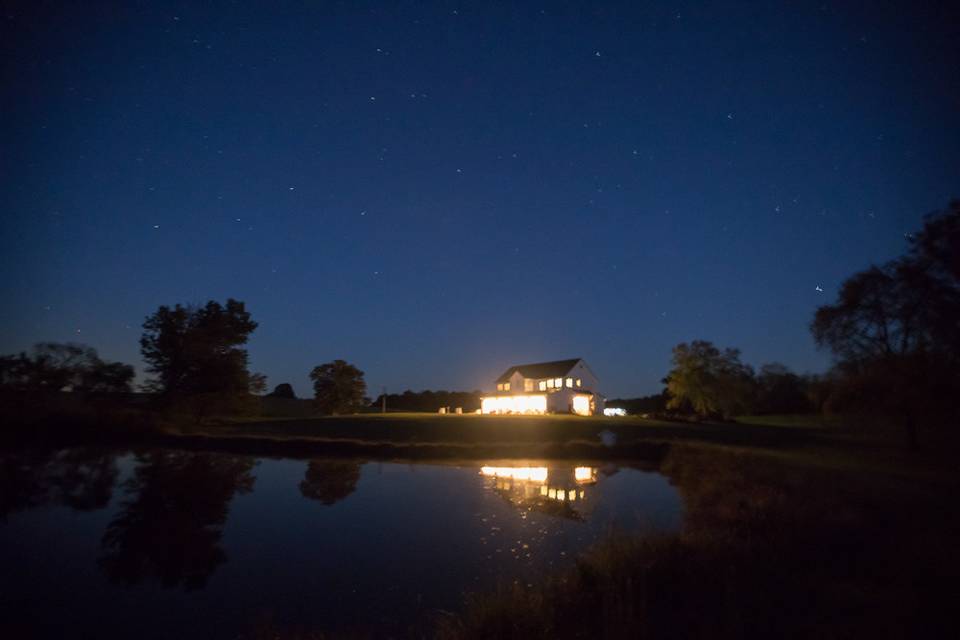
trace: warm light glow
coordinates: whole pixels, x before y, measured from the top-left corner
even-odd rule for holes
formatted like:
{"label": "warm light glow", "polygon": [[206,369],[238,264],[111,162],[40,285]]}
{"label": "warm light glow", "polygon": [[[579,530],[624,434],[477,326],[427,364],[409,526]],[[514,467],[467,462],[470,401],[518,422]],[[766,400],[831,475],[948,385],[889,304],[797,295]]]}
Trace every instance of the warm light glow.
{"label": "warm light glow", "polygon": [[503,388],[504,391],[509,391],[511,386],[509,382],[508,383],[504,383]]}
{"label": "warm light glow", "polygon": [[573,386],[573,379],[571,378],[566,378],[566,387],[568,388],[572,388]]}
{"label": "warm light glow", "polygon": [[[539,490],[532,488],[535,493],[545,499],[567,502],[583,501],[586,495],[583,489],[583,485],[597,482],[597,469],[592,467],[574,467],[573,472],[573,477],[578,486],[549,486],[548,479],[550,475],[548,467],[509,467],[488,465],[481,467],[480,472],[483,476],[495,479],[495,485],[498,490],[507,490],[511,488],[511,481],[519,483],[527,483],[539,486]],[[529,488],[518,489],[522,493],[525,499],[529,499],[531,495]],[[560,474],[562,478],[553,480],[563,483],[563,476],[569,478],[568,471],[562,470]]]}
{"label": "warm light glow", "polygon": [[554,386],[558,388],[562,388],[563,385],[562,378],[557,378],[555,379],[554,380]]}
{"label": "warm light glow", "polygon": [[534,390],[534,381],[533,379],[525,378],[524,381],[524,391],[526,392],[530,392]]}
{"label": "warm light glow", "polygon": [[485,466],[481,468],[481,474],[486,476],[502,478],[510,478],[514,480],[527,481],[542,483],[546,482],[548,474],[548,467],[501,467]]}
{"label": "warm light glow", "polygon": [[581,387],[582,385],[582,381],[581,379],[577,379],[576,381],[576,385],[577,387]]}
{"label": "warm light glow", "polygon": [[539,382],[539,390],[541,391],[545,391],[546,389],[546,381],[542,380],[540,381]]}
{"label": "warm light glow", "polygon": [[554,388],[554,380],[552,379],[548,379],[546,382],[546,386],[549,388]]}
{"label": "warm light glow", "polygon": [[578,482],[590,482],[595,480],[595,470],[591,467],[576,467],[574,470],[574,479]]}
{"label": "warm light glow", "polygon": [[626,411],[622,408],[608,408],[610,407],[604,409],[604,415],[609,417],[610,416],[626,416]]}
{"label": "warm light glow", "polygon": [[538,395],[526,396],[522,395],[502,396],[486,397],[481,400],[481,409],[483,414],[545,414],[547,410],[546,396]]}
{"label": "warm light glow", "polygon": [[573,398],[572,404],[573,412],[579,415],[591,415],[590,400],[589,396],[583,395],[578,395]]}

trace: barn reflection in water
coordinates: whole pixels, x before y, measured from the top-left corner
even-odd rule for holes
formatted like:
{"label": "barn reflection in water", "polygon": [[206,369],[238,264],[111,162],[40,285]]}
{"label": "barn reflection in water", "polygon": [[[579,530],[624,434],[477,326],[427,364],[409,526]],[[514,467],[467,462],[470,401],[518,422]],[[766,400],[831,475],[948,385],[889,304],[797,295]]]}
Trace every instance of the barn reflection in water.
{"label": "barn reflection in water", "polygon": [[597,468],[588,466],[501,466],[487,465],[480,468],[480,474],[484,477],[487,488],[495,492],[515,507],[524,511],[535,511],[575,520],[582,521],[589,515],[592,505],[591,494],[597,482]]}

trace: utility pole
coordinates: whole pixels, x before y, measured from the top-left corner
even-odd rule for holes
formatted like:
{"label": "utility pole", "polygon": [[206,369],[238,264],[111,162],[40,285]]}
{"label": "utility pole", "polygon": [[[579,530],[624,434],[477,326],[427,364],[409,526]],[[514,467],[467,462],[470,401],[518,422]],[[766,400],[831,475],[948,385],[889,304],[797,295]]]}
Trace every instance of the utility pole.
{"label": "utility pole", "polygon": [[382,398],[382,413],[386,414],[387,391],[387,390],[386,386],[383,386],[382,389],[381,400]]}

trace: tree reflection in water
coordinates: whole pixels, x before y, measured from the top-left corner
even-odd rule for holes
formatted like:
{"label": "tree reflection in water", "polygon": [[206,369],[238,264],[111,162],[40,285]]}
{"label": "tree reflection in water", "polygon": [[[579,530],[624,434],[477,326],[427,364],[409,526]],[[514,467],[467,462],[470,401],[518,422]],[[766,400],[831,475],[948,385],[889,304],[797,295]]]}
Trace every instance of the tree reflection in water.
{"label": "tree reflection in water", "polygon": [[82,511],[89,511],[103,508],[109,503],[117,476],[116,453],[95,449],[80,448],[60,451],[30,451],[5,454],[0,457],[0,485],[3,489],[0,493],[0,522],[5,521],[8,515],[23,510],[46,506],[65,506]]}
{"label": "tree reflection in water", "polygon": [[245,456],[175,451],[152,451],[138,456],[138,465],[134,474],[123,486],[128,495],[116,517],[109,523],[101,542],[102,554],[98,562],[111,580],[126,585],[135,585],[152,578],[165,587],[182,587],[187,590],[204,588],[208,578],[227,558],[220,544],[233,495],[252,492],[255,479],[251,472],[256,460]]}
{"label": "tree reflection in water", "polygon": [[324,505],[329,506],[347,497],[355,491],[360,477],[360,464],[355,462],[339,461],[312,460],[308,464],[304,477],[299,486],[302,495],[306,498],[319,501]]}

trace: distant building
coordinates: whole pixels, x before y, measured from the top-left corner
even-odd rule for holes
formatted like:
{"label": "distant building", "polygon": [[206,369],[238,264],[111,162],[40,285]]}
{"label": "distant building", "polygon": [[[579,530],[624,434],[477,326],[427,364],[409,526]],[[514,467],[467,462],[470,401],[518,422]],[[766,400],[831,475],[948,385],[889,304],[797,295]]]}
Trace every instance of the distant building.
{"label": "distant building", "polygon": [[496,393],[481,398],[481,410],[483,414],[529,414],[568,413],[582,415],[603,415],[604,399],[598,392],[598,378],[581,358],[573,359],[513,366],[507,369],[496,381]]}

